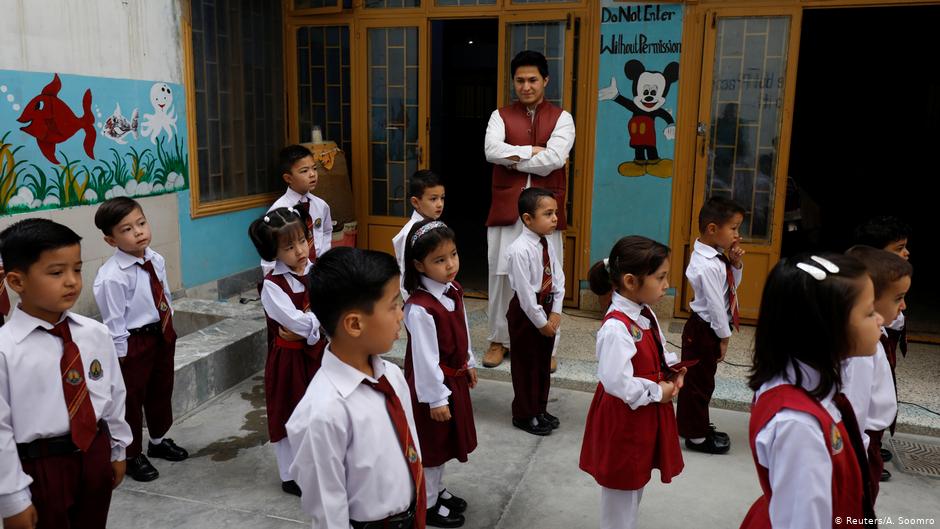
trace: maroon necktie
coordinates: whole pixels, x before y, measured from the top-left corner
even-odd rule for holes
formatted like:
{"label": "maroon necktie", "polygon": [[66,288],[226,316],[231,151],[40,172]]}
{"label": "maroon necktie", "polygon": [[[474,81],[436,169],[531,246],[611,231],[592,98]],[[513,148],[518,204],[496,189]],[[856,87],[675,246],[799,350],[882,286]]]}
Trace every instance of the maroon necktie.
{"label": "maroon necktie", "polygon": [[385,395],[386,407],[395,429],[415,486],[416,501],[415,524],[415,529],[425,529],[427,502],[425,483],[422,462],[415,446],[403,407],[397,395],[386,377],[382,374],[377,383],[365,381],[363,382]]}
{"label": "maroon necktie", "polygon": [[[844,393],[839,392],[834,396],[833,401],[840,413],[860,470],[862,478],[863,496],[863,512],[866,519],[875,519],[872,497],[873,489],[873,484],[867,457],[867,453],[861,435],[861,431],[854,411],[850,402]],[[873,479],[880,479],[879,476]]]}
{"label": "maroon necktie", "polygon": [[299,201],[295,206],[296,210],[303,212],[301,216],[304,218],[305,224],[310,235],[310,241],[308,255],[308,260],[315,265],[317,258],[314,233],[314,225],[312,217],[310,213],[310,201]]}
{"label": "maroon necktie", "polygon": [[660,364],[663,371],[668,373],[668,364],[666,363],[663,344],[662,345],[658,324],[652,312],[648,306],[643,306],[641,310],[640,314],[648,319],[650,324],[649,330],[652,334],[654,340],[658,348]]}
{"label": "maroon necktie", "polygon": [[538,302],[541,304],[545,304],[549,296],[552,292],[552,272],[547,240],[545,236],[541,236],[539,242],[542,248],[542,262],[543,266],[541,287],[539,293],[539,298]]}
{"label": "maroon necktie", "polygon": [[723,254],[719,252],[718,257],[725,264],[726,276],[729,294],[729,305],[731,309],[732,322],[735,330],[739,330],[739,324],[740,318],[736,292],[736,288],[732,265],[731,264],[729,259]]}
{"label": "maroon necktie", "polygon": [[5,277],[5,273],[4,268],[0,265],[0,316],[4,316],[8,315],[11,307],[8,293],[6,289]]}
{"label": "maroon necktie", "polygon": [[89,448],[97,433],[97,421],[84,376],[84,369],[78,347],[72,340],[67,317],[48,332],[53,335],[59,337],[63,343],[63,352],[60,363],[63,391],[68,411],[71,437],[74,444],[83,452]]}
{"label": "maroon necktie", "polygon": [[174,341],[177,337],[172,323],[172,316],[170,308],[165,296],[164,288],[155,271],[152,260],[148,260],[139,265],[148,273],[149,277],[150,286],[155,305],[160,317],[161,332],[166,342]]}

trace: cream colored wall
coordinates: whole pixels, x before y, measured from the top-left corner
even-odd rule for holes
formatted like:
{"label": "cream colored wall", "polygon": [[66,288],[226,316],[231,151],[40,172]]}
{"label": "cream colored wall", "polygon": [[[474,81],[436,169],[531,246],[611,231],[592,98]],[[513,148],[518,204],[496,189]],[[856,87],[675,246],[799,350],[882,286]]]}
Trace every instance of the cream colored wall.
{"label": "cream colored wall", "polygon": [[[179,17],[179,0],[0,0],[0,69],[60,73],[142,80],[159,80],[183,84]],[[43,217],[68,225],[83,237],[84,288],[75,310],[87,314],[98,314],[90,289],[97,269],[114,251],[102,239],[102,234],[94,228],[93,219],[97,206],[79,207],[0,217],[0,230],[22,218]],[[139,199],[153,227],[153,248],[166,257],[168,278],[172,290],[181,289],[179,214],[176,193]]]}

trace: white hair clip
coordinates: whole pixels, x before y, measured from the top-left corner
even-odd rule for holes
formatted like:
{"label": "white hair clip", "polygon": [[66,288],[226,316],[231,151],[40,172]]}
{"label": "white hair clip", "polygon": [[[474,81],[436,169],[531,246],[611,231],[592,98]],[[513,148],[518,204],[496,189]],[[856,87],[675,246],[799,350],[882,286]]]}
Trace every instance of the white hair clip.
{"label": "white hair clip", "polygon": [[288,209],[295,214],[299,216],[300,216],[300,214],[298,210],[293,207],[289,207]]}
{"label": "white hair clip", "polygon": [[417,241],[419,239],[432,230],[440,228],[447,228],[446,224],[440,221],[433,221],[418,229],[416,233],[412,236],[411,241],[411,246],[413,247]]}
{"label": "white hair clip", "polygon": [[815,279],[820,281],[824,280],[827,276],[825,271],[817,267],[810,264],[804,263],[797,263],[796,267],[812,276]]}
{"label": "white hair clip", "polygon": [[840,271],[839,267],[830,261],[826,259],[814,255],[809,257],[814,261],[819,264],[824,268],[831,274],[836,274]]}
{"label": "white hair clip", "polygon": [[608,273],[610,273],[609,260],[609,258],[604,258],[603,260],[603,264]]}
{"label": "white hair clip", "polygon": [[263,221],[266,223],[270,223],[270,217],[266,215],[263,217]]}

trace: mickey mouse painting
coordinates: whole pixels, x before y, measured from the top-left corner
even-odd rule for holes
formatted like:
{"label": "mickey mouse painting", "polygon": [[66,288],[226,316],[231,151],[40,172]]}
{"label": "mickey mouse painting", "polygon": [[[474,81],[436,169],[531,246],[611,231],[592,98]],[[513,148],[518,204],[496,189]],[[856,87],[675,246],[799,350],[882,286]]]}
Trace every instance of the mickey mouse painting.
{"label": "mickey mouse painting", "polygon": [[627,124],[630,137],[630,146],[635,152],[634,160],[621,163],[618,167],[618,171],[622,176],[634,177],[646,174],[662,178],[672,177],[673,160],[661,159],[657,150],[655,119],[660,117],[667,125],[662,133],[667,140],[673,140],[675,136],[674,120],[670,112],[662,108],[670,88],[678,79],[679,64],[671,61],[662,72],[646,70],[645,66],[639,60],[629,60],[624,67],[626,78],[632,81],[632,98],[630,99],[619,93],[616,81],[612,76],[610,86],[599,90],[599,101],[613,100],[634,114]]}

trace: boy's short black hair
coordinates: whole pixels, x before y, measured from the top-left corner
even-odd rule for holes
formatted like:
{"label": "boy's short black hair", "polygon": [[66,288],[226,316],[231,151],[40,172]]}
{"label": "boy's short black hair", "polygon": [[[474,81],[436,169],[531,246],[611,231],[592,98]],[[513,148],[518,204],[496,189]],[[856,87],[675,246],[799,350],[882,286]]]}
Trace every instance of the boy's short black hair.
{"label": "boy's short black hair", "polygon": [[308,291],[311,309],[328,336],[333,336],[341,316],[352,310],[362,310],[368,314],[372,313],[375,303],[382,298],[386,284],[392,279],[401,275],[395,257],[383,252],[347,247],[336,247],[324,253],[311,270],[308,276]]}
{"label": "boy's short black hair", "polygon": [[530,50],[525,50],[518,53],[511,61],[511,74],[514,78],[518,68],[524,66],[535,66],[543,78],[547,78],[549,75],[547,60],[543,54],[539,52]]}
{"label": "boy's short black hair", "polygon": [[891,252],[870,246],[857,245],[847,249],[846,254],[857,259],[864,264],[873,282],[876,300],[878,299],[890,285],[904,277],[912,276],[913,268],[909,262],[901,257]]}
{"label": "boy's short black hair", "polygon": [[107,200],[99,205],[94,218],[94,222],[97,228],[101,230],[105,236],[112,236],[114,228],[128,215],[138,209],[143,211],[141,205],[134,199],[127,197],[116,197]]}
{"label": "boy's short black hair", "polygon": [[15,223],[0,232],[0,257],[3,261],[4,269],[8,272],[13,270],[28,272],[29,267],[39,260],[42,252],[79,244],[81,240],[80,236],[67,226],[43,218],[30,218]]}
{"label": "boy's short black hair", "polygon": [[294,164],[298,161],[308,156],[312,156],[312,152],[308,148],[298,144],[294,144],[283,148],[279,153],[278,166],[282,174],[290,174]]}
{"label": "boy's short black hair", "polygon": [[700,233],[704,233],[708,225],[713,223],[720,227],[732,219],[737,214],[745,215],[745,209],[739,204],[733,200],[718,196],[711,196],[705,203],[700,210],[698,220]]}
{"label": "boy's short black hair", "polygon": [[420,200],[427,188],[435,187],[443,185],[439,176],[433,171],[425,169],[416,171],[409,180],[409,197],[413,197]]}
{"label": "boy's short black hair", "polygon": [[531,187],[522,191],[518,200],[518,207],[520,219],[526,213],[534,217],[540,202],[543,198],[551,198],[555,199],[555,195],[549,190],[545,188]]}
{"label": "boy's short black hair", "polygon": [[893,243],[909,238],[912,231],[911,226],[901,219],[893,216],[879,216],[870,219],[859,225],[855,231],[855,244],[870,246],[879,249],[884,249]]}

